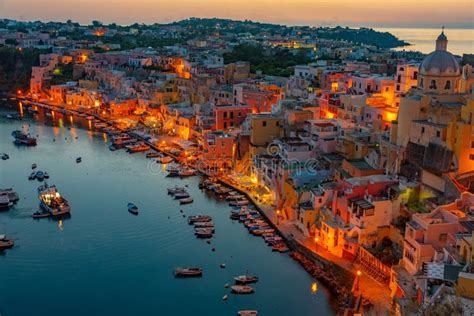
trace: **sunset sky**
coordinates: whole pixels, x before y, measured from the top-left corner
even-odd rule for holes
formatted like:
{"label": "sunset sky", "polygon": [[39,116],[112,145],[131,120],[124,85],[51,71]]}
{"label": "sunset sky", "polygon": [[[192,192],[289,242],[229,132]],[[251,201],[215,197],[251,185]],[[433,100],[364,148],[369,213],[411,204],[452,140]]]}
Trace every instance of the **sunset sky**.
{"label": "sunset sky", "polygon": [[237,19],[247,19],[284,24],[369,26],[406,27],[439,27],[441,23],[449,27],[459,27],[472,28],[474,24],[474,0],[393,0],[389,1],[377,0],[0,0],[0,18],[7,18],[23,20],[48,20],[61,21],[69,19],[83,23],[88,23],[93,20],[126,24],[137,22],[149,23],[174,21],[190,17],[217,17]]}

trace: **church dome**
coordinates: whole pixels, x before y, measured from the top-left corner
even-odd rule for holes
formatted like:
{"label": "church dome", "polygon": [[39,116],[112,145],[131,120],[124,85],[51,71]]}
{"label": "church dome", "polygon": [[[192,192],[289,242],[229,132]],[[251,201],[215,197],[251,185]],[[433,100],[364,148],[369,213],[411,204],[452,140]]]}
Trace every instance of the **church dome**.
{"label": "church dome", "polygon": [[446,51],[434,51],[425,57],[420,67],[421,72],[425,74],[440,75],[456,75],[459,73],[460,67],[458,62],[454,56],[450,52]]}
{"label": "church dome", "polygon": [[444,76],[454,76],[458,75],[460,71],[460,67],[458,62],[454,56],[449,52],[447,50],[447,45],[448,41],[446,36],[443,31],[438,37],[436,41],[436,49],[431,53],[425,57],[420,67],[421,74],[429,75]]}

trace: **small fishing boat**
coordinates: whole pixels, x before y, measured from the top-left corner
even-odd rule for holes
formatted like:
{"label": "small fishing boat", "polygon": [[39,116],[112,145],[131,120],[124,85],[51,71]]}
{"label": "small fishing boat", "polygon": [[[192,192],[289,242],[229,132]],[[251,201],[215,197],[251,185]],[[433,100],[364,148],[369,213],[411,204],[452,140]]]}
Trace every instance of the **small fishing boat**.
{"label": "small fishing boat", "polygon": [[194,225],[195,228],[199,228],[214,227],[214,224],[211,220],[210,222],[195,222]]}
{"label": "small fishing boat", "polygon": [[196,174],[196,170],[188,168],[184,168],[178,171],[178,175],[181,177],[185,177],[194,176]]}
{"label": "small fishing boat", "polygon": [[44,172],[44,179],[49,179],[49,174],[46,172]]}
{"label": "small fishing boat", "polygon": [[44,172],[42,171],[37,171],[36,174],[36,179],[39,181],[43,181],[45,177]]}
{"label": "small fishing boat", "polygon": [[34,218],[36,219],[49,217],[52,215],[48,212],[42,212],[38,211],[33,214],[32,213],[32,218]]}
{"label": "small fishing boat", "polygon": [[240,310],[242,311],[238,311],[237,314],[239,316],[258,316],[258,312],[255,310]]}
{"label": "small fishing boat", "polygon": [[199,222],[210,222],[212,221],[212,217],[205,215],[193,215],[188,217],[188,222],[189,224],[193,224]]}
{"label": "small fishing boat", "polygon": [[35,146],[37,145],[37,141],[36,138],[33,137],[28,134],[23,132],[19,130],[16,130],[12,132],[12,136],[15,138],[14,143],[18,145]]}
{"label": "small fishing boat", "polygon": [[10,208],[14,203],[7,197],[9,196],[4,195],[0,195],[0,210],[5,209],[6,209]]}
{"label": "small fishing boat", "polygon": [[36,172],[32,172],[28,177],[28,180],[35,180],[36,178]]}
{"label": "small fishing boat", "polygon": [[160,157],[155,160],[159,163],[166,164],[173,162],[173,158],[169,156],[164,156],[166,157]]}
{"label": "small fishing boat", "polygon": [[178,166],[169,166],[167,169],[168,175],[167,173],[167,177],[175,177],[179,176],[179,174],[180,170]]}
{"label": "small fishing boat", "polygon": [[180,204],[188,204],[193,203],[193,198],[189,197],[188,198],[184,198],[179,200],[180,202]]}
{"label": "small fishing boat", "polygon": [[130,203],[127,204],[128,210],[131,214],[136,215],[140,214],[139,213],[138,207],[134,204],[130,202]]}
{"label": "small fishing boat", "polygon": [[185,191],[181,192],[179,192],[174,194],[174,198],[179,200],[181,199],[188,198],[190,197],[189,193],[188,193]]}
{"label": "small fishing boat", "polygon": [[149,152],[147,153],[146,154],[146,158],[156,158],[161,157],[161,153],[157,152]]}
{"label": "small fishing boat", "polygon": [[96,122],[98,123],[94,123],[94,125],[93,125],[95,129],[99,129],[106,128],[107,126],[107,124],[103,122]]}
{"label": "small fishing boat", "polygon": [[215,229],[212,225],[212,227],[195,227],[195,233],[201,232],[206,233],[215,233]]}
{"label": "small fishing boat", "polygon": [[32,170],[33,168],[33,170],[37,168],[37,164],[35,163],[33,163],[31,167]]}
{"label": "small fishing boat", "polygon": [[258,282],[258,277],[254,276],[246,275],[241,275],[234,278],[236,284],[247,284],[254,283]]}
{"label": "small fishing boat", "polygon": [[6,235],[2,234],[0,236],[0,250],[11,248],[15,245],[14,244],[13,240],[7,238]]}
{"label": "small fishing boat", "polygon": [[4,152],[1,156],[1,159],[4,160],[8,160],[9,159],[9,155],[5,153]]}
{"label": "small fishing boat", "polygon": [[237,294],[250,294],[255,292],[255,291],[252,287],[248,286],[240,285],[235,285],[231,286],[232,293]]}
{"label": "small fishing boat", "polygon": [[0,196],[7,196],[10,202],[11,202],[15,203],[19,201],[19,196],[12,188],[9,188],[5,189],[0,189]]}
{"label": "small fishing boat", "polygon": [[272,251],[277,251],[281,253],[288,252],[289,250],[289,248],[283,243],[278,243],[272,246]]}
{"label": "small fishing boat", "polygon": [[233,201],[228,204],[231,206],[245,206],[249,204],[249,201],[247,200],[236,200],[238,201]]}
{"label": "small fishing boat", "polygon": [[184,187],[174,186],[176,187],[167,188],[168,194],[171,195],[175,195],[177,193],[181,193],[186,192],[186,188]]}
{"label": "small fishing boat", "polygon": [[243,195],[228,195],[226,198],[226,200],[232,201],[235,200],[241,200],[245,198],[245,196]]}
{"label": "small fishing boat", "polygon": [[199,238],[204,239],[208,238],[212,238],[213,236],[213,232],[214,231],[210,230],[199,229],[199,230],[195,232],[196,237]]}
{"label": "small fishing boat", "polygon": [[134,153],[148,151],[150,148],[150,146],[149,146],[143,142],[140,142],[135,144],[129,145],[126,146],[128,152],[130,153]]}
{"label": "small fishing boat", "polygon": [[200,268],[176,268],[174,273],[175,277],[179,278],[196,277],[201,277],[203,274],[203,270]]}
{"label": "small fishing boat", "polygon": [[252,230],[251,232],[252,234],[257,236],[262,235],[268,233],[274,233],[274,229],[268,228],[264,228],[266,229],[259,228],[261,229]]}
{"label": "small fishing boat", "polygon": [[79,158],[76,158],[76,163],[81,163],[82,162],[82,158],[81,157],[77,157]]}

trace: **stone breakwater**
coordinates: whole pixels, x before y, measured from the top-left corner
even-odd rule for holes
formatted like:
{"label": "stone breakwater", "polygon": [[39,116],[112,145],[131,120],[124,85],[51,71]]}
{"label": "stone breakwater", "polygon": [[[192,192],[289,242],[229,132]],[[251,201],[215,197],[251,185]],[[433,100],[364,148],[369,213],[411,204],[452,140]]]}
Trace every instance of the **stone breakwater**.
{"label": "stone breakwater", "polygon": [[332,272],[325,269],[323,267],[307,257],[299,251],[294,251],[290,253],[290,257],[296,261],[312,276],[326,286],[331,293],[334,297],[336,301],[338,306],[341,311],[349,307],[352,299],[352,295],[350,291],[346,286],[342,285],[336,276]]}

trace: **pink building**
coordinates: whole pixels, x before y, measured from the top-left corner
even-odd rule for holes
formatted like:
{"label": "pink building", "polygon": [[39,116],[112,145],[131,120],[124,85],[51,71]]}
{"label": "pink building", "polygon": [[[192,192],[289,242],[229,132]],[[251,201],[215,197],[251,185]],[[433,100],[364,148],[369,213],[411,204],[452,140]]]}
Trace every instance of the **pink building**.
{"label": "pink building", "polygon": [[202,160],[202,167],[209,168],[214,168],[218,170],[231,168],[233,166],[234,156],[236,149],[236,144],[235,139],[233,136],[222,131],[213,131],[205,134],[204,138]]}
{"label": "pink building", "polygon": [[411,274],[415,274],[422,268],[422,264],[426,262],[443,261],[447,252],[444,250],[451,246],[456,247],[456,241],[455,234],[466,232],[466,228],[460,223],[471,219],[466,214],[474,205],[474,196],[468,193],[464,193],[461,198],[450,204],[438,207],[430,213],[414,214],[411,221],[407,223],[405,232],[404,247],[402,263],[405,269]]}
{"label": "pink building", "polygon": [[252,111],[251,107],[246,105],[215,105],[214,109],[216,121],[216,130],[226,130],[226,129],[240,126],[244,121],[249,113],[253,112]]}

